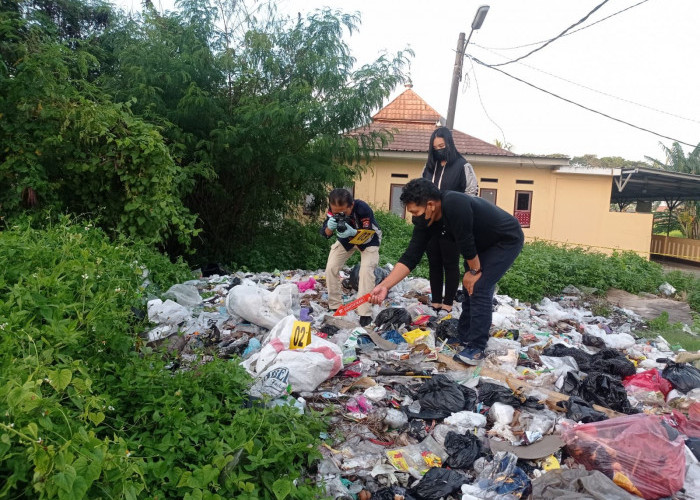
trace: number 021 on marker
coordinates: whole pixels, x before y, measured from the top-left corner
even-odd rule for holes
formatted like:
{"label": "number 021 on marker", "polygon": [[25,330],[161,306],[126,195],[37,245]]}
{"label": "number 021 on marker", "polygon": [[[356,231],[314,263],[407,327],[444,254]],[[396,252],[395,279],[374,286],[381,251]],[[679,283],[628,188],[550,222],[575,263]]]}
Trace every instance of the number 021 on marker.
{"label": "number 021 on marker", "polygon": [[310,322],[295,321],[292,327],[292,333],[290,339],[290,344],[289,348],[293,350],[296,349],[302,349],[311,343],[311,331]]}

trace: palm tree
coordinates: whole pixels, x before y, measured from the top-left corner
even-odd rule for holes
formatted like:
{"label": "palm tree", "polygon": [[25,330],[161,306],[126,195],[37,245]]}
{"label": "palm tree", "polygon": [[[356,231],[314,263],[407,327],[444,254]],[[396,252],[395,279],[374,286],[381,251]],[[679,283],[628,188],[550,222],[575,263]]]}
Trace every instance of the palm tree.
{"label": "palm tree", "polygon": [[[646,159],[651,162],[653,167],[668,171],[691,174],[700,175],[700,143],[686,156],[681,146],[678,142],[674,142],[670,148],[661,143],[660,144],[667,160],[664,162],[647,156]],[[681,203],[679,200],[666,200],[669,209],[668,218],[668,227],[670,228],[674,208],[677,211],[675,217],[683,233],[686,238],[695,239],[700,238],[700,205],[697,200],[689,200]]]}

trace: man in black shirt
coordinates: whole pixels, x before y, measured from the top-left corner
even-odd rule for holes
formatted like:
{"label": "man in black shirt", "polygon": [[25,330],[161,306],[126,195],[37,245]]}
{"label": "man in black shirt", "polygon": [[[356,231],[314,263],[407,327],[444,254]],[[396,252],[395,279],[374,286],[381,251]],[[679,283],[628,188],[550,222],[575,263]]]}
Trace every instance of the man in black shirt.
{"label": "man in black shirt", "polygon": [[413,216],[414,231],[408,247],[390,274],[373,289],[370,301],[378,305],[386,298],[389,289],[406,277],[421,259],[431,238],[440,233],[453,238],[465,260],[465,273],[462,281],[466,294],[458,329],[459,339],[466,347],[454,358],[468,364],[476,364],[483,359],[492,319],[492,302],[496,284],[510,267],[522,249],[524,237],[520,224],[514,217],[486,200],[455,192],[442,192],[427,179],[413,179],[404,187],[400,199],[402,203]]}

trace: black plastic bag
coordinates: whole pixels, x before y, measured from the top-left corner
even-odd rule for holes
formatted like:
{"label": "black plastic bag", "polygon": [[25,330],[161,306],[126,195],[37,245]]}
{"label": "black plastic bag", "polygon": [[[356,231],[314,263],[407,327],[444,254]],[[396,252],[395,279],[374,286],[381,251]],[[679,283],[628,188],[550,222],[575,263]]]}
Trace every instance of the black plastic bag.
{"label": "black plastic bag", "polygon": [[587,402],[593,404],[597,404],[616,411],[628,414],[636,413],[636,411],[631,405],[627,397],[627,393],[620,380],[609,374],[593,372],[581,380],[570,371],[566,377],[563,389],[566,394],[578,396]]}
{"label": "black plastic bag", "polygon": [[585,372],[589,371],[592,356],[578,349],[572,347],[568,347],[563,344],[554,344],[554,345],[544,349],[542,353],[544,356],[560,357],[570,356],[576,360],[580,370]]}
{"label": "black plastic bag", "polygon": [[621,379],[631,376],[636,374],[636,368],[632,362],[625,358],[615,358],[613,359],[605,359],[598,362],[594,361],[594,365],[602,372],[619,377]]}
{"label": "black plastic bag", "polygon": [[464,410],[467,402],[461,386],[444,375],[436,375],[424,383],[417,391],[418,399],[421,406],[421,416],[424,410],[430,412],[433,416],[427,418],[443,418],[460,411]]}
{"label": "black plastic bag", "polygon": [[426,422],[421,419],[414,419],[409,422],[407,430],[408,435],[417,440],[421,441],[427,437],[428,433],[426,426]]}
{"label": "black plastic bag", "polygon": [[521,402],[509,388],[496,384],[482,381],[481,379],[478,385],[478,397],[477,401],[488,407],[492,406],[496,402],[498,402],[518,408],[521,406]]}
{"label": "black plastic bag", "polygon": [[[359,275],[361,264],[357,264],[351,269],[350,275],[348,279],[344,281],[343,285],[347,288],[351,288],[356,291],[358,290],[359,286]],[[374,271],[375,277],[375,285],[381,283],[384,279],[389,274],[388,270],[382,267],[377,266]]]}
{"label": "black plastic bag", "polygon": [[685,440],[686,445],[697,459],[700,460],[700,438],[691,437]]}
{"label": "black plastic bag", "polygon": [[398,486],[393,486],[391,487],[381,488],[371,495],[371,500],[395,500],[395,496],[398,495],[404,498],[404,500],[416,500],[413,496],[406,492],[405,488]]}
{"label": "black plastic bag", "polygon": [[410,325],[412,320],[409,312],[403,308],[386,308],[377,315],[374,321],[375,325],[382,330],[389,329],[394,329],[398,330],[402,325]]}
{"label": "black plastic bag", "polygon": [[442,340],[452,338],[458,338],[458,327],[459,319],[449,319],[448,320],[444,320],[439,323],[435,332],[438,339]]}
{"label": "black plastic bag", "polygon": [[479,439],[473,434],[469,432],[463,435],[451,431],[447,435],[444,442],[444,446],[449,456],[445,465],[452,468],[465,469],[471,468],[474,462],[481,455],[481,444]]}
{"label": "black plastic bag", "polygon": [[558,402],[557,406],[564,408],[566,411],[566,417],[577,422],[587,423],[596,422],[608,419],[607,415],[592,408],[592,406],[584,400],[576,396],[572,396],[567,400]]}
{"label": "black plastic bag", "polygon": [[461,485],[469,482],[468,478],[462,474],[452,470],[440,468],[431,468],[411,491],[418,500],[438,500],[460,489]]}
{"label": "black plastic bag", "polygon": [[458,385],[464,396],[465,402],[463,409],[465,411],[474,411],[478,400],[478,397],[476,391],[472,389],[462,385],[458,384]]}
{"label": "black plastic bag", "polygon": [[605,344],[603,338],[587,333],[583,334],[582,342],[584,345],[599,348],[604,348]]}
{"label": "black plastic bag", "polygon": [[700,370],[689,364],[685,363],[678,364],[671,361],[667,361],[667,365],[662,372],[662,377],[668,380],[674,388],[683,393],[686,393],[696,388],[700,387]]}

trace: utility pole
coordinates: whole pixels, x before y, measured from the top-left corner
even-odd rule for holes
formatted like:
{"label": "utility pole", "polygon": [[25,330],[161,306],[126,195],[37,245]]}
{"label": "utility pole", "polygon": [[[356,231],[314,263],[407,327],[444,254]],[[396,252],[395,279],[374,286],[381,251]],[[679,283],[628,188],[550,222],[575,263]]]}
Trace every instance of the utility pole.
{"label": "utility pole", "polygon": [[462,74],[463,60],[467,46],[474,30],[478,30],[481,27],[490,7],[486,4],[478,8],[472,23],[469,37],[465,40],[465,33],[461,32],[458,39],[450,93],[446,123],[446,128],[453,130],[458,89]]}

